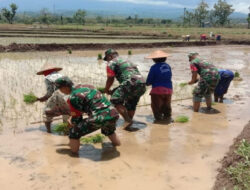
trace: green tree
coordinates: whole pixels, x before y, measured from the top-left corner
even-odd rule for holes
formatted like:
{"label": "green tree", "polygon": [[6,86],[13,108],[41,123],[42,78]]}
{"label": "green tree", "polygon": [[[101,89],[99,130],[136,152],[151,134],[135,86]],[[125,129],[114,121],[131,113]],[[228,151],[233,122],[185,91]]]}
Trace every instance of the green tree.
{"label": "green tree", "polygon": [[49,24],[50,16],[49,10],[45,8],[44,8],[40,11],[40,15],[39,19],[41,23],[45,24]]}
{"label": "green tree", "polygon": [[185,11],[184,24],[185,25],[191,26],[193,22],[195,19],[195,14],[193,12]]}
{"label": "green tree", "polygon": [[202,26],[205,21],[205,19],[207,19],[209,13],[208,9],[209,7],[207,3],[203,0],[199,3],[199,4],[197,8],[195,10],[194,16],[196,21],[201,28]]}
{"label": "green tree", "polygon": [[102,17],[101,16],[97,16],[96,19],[97,23],[103,23],[104,21]]}
{"label": "green tree", "polygon": [[227,0],[218,0],[217,4],[214,5],[214,14],[217,19],[217,21],[216,22],[222,26],[223,26],[227,23],[229,23],[229,18],[228,20],[229,15],[233,13],[234,11],[234,9],[232,9],[232,5],[229,4],[225,1]]}
{"label": "green tree", "polygon": [[2,10],[2,14],[6,19],[9,23],[9,24],[13,24],[13,21],[16,14],[16,12],[18,8],[16,4],[12,3],[10,6],[11,9],[10,10],[6,8],[3,8]]}
{"label": "green tree", "polygon": [[76,23],[84,25],[85,24],[85,20],[86,12],[83,10],[79,9],[74,15],[73,18]]}

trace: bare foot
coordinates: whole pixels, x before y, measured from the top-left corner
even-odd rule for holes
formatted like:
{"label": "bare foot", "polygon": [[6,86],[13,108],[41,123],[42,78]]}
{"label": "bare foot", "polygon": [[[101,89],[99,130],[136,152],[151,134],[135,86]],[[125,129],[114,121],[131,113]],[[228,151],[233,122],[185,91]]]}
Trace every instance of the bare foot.
{"label": "bare foot", "polygon": [[129,121],[124,121],[124,128],[123,129],[131,132],[139,130],[139,129],[131,127],[133,123],[133,121],[127,122]]}
{"label": "bare foot", "polygon": [[114,147],[115,146],[120,146],[121,144],[120,140],[116,134],[116,133],[111,134],[113,135],[108,136]]}

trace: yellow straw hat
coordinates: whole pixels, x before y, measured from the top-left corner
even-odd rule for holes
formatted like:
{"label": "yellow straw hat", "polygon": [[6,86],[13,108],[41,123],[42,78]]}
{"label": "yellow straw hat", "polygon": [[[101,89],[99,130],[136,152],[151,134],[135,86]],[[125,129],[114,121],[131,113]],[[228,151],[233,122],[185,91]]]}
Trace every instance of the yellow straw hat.
{"label": "yellow straw hat", "polygon": [[153,52],[148,56],[145,58],[150,59],[165,58],[170,56],[170,55],[163,51],[159,50]]}

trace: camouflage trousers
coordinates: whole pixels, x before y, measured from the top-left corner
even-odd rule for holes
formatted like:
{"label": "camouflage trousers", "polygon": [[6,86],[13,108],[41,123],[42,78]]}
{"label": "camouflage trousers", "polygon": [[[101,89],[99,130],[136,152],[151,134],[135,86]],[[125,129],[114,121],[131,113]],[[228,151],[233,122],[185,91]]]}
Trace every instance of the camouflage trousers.
{"label": "camouflage trousers", "polygon": [[218,82],[219,82],[219,79],[209,80],[200,79],[199,83],[198,84],[195,88],[193,92],[193,101],[196,102],[201,102],[203,97],[207,98],[205,99],[211,98],[211,95],[214,91],[216,87]]}
{"label": "camouflage trousers", "polygon": [[72,139],[78,139],[82,137],[80,136],[84,136],[95,131],[99,129],[101,129],[101,133],[105,135],[105,136],[109,136],[113,134],[115,132],[116,128],[116,123],[119,118],[119,115],[115,108],[107,108],[103,110],[102,110],[87,118],[83,119],[82,117],[78,117],[72,118],[72,124],[75,126],[70,129],[69,138]]}
{"label": "camouflage trousers", "polygon": [[68,105],[65,99],[65,96],[60,93],[59,91],[55,91],[51,97],[48,100],[46,104],[45,108],[43,112],[43,118],[44,122],[52,122],[53,118],[62,115],[63,117],[63,122],[67,122],[67,121],[70,116],[70,110]]}
{"label": "camouflage trousers", "polygon": [[128,111],[135,111],[136,109],[136,107],[139,101],[141,96],[145,93],[146,89],[146,84],[142,83],[140,83],[132,85],[131,82],[127,81],[126,81],[115,89],[111,97],[110,101],[115,105],[124,105]]}

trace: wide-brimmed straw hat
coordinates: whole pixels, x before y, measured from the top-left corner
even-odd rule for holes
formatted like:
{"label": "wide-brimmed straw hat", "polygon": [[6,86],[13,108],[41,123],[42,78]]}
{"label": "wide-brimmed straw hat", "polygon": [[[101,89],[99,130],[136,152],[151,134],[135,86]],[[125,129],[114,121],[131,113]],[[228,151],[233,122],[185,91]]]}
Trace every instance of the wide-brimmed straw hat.
{"label": "wide-brimmed straw hat", "polygon": [[145,58],[149,59],[153,59],[162,58],[166,58],[170,56],[170,55],[163,51],[159,50],[153,52],[148,56]]}
{"label": "wide-brimmed straw hat", "polygon": [[63,70],[62,69],[61,67],[57,67],[53,65],[46,63],[38,73],[37,71],[37,75],[43,75],[45,71],[46,72],[52,71],[51,72]]}

